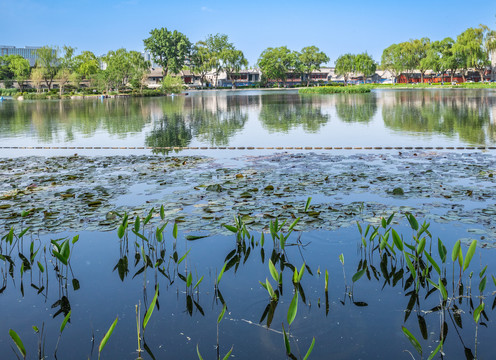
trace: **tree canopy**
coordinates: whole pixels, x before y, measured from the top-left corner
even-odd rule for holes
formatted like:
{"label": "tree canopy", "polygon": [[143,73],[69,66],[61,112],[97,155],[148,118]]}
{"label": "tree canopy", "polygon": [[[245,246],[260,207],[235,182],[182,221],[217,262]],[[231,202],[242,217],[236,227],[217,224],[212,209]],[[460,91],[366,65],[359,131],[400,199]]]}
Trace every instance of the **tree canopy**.
{"label": "tree canopy", "polygon": [[155,62],[162,66],[164,75],[166,75],[169,71],[176,74],[182,69],[189,54],[191,49],[191,43],[187,37],[187,36],[176,30],[170,32],[166,27],[158,29],[154,29],[150,31],[150,37],[143,40],[146,50],[150,51]]}

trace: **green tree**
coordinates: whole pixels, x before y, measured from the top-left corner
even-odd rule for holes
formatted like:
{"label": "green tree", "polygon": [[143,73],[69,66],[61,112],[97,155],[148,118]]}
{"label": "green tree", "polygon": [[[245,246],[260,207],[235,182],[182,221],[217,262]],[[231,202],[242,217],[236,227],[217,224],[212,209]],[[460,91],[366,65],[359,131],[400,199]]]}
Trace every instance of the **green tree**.
{"label": "green tree", "polygon": [[210,34],[205,41],[206,46],[208,51],[207,52],[209,59],[209,65],[214,72],[215,75],[214,86],[217,87],[217,82],[219,74],[223,70],[225,65],[226,55],[230,50],[235,50],[234,44],[229,42],[228,36],[224,34],[216,34],[214,35]]}
{"label": "green tree", "polygon": [[48,89],[51,89],[52,83],[59,69],[58,48],[48,46],[44,46],[36,50],[37,59],[36,62],[36,67],[42,69],[43,74],[43,78],[45,82]]}
{"label": "green tree", "polygon": [[181,93],[184,89],[184,85],[182,80],[180,76],[166,75],[163,79],[161,86],[162,90],[166,93],[169,94],[177,94]]}
{"label": "green tree", "polygon": [[354,73],[355,73],[356,57],[356,55],[350,53],[339,56],[338,58],[335,62],[335,74],[343,76],[345,85],[347,85],[348,77]]}
{"label": "green tree", "polygon": [[145,60],[143,56],[140,52],[134,51],[130,51],[128,55],[129,63],[131,68],[131,72],[129,78],[129,82],[134,89],[139,88],[141,94],[146,83],[148,73],[151,66],[150,62]]}
{"label": "green tree", "polygon": [[369,77],[375,74],[377,68],[377,64],[376,63],[370,55],[366,52],[365,53],[357,54],[355,58],[355,72],[358,74],[362,74],[364,78],[365,82],[365,78]]}
{"label": "green tree", "polygon": [[309,47],[304,47],[301,51],[299,55],[299,59],[301,63],[302,72],[307,75],[307,86],[309,86],[311,78],[311,73],[314,71],[319,71],[322,64],[329,62],[329,57],[323,52],[321,52],[319,48],[315,46],[307,46]]}
{"label": "green tree", "polygon": [[412,59],[411,63],[414,69],[418,69],[421,74],[421,82],[424,83],[424,76],[426,71],[430,68],[428,62],[421,60],[425,59],[430,48],[431,44],[430,39],[425,37],[420,39],[410,40],[410,44],[409,49],[410,47],[412,53],[411,55]]}
{"label": "green tree", "polygon": [[74,72],[72,72],[69,78],[69,82],[70,82],[72,86],[76,88],[76,90],[79,90],[81,81],[82,81],[82,75],[76,71]]}
{"label": "green tree", "polygon": [[9,55],[9,68],[12,72],[22,92],[25,83],[29,78],[31,68],[28,60],[19,55]]}
{"label": "green tree", "polygon": [[224,50],[222,56],[224,64],[224,69],[226,73],[228,79],[232,80],[232,87],[236,89],[236,75],[238,75],[240,70],[248,65],[248,62],[244,56],[243,51],[234,49]]}
{"label": "green tree", "polygon": [[484,72],[490,64],[489,56],[492,50],[496,49],[496,33],[484,25],[481,25],[477,28],[469,28],[459,35],[458,35],[457,40],[454,46],[454,51],[458,53],[463,57],[465,68],[472,68],[479,72],[482,82],[484,79]]}
{"label": "green tree", "polygon": [[154,29],[150,31],[150,37],[144,40],[145,49],[151,52],[152,55],[155,62],[162,66],[164,76],[168,74],[169,71],[176,74],[183,68],[186,59],[190,52],[191,44],[188,38],[178,30],[170,31],[165,27],[160,29]]}
{"label": "green tree", "polygon": [[56,76],[59,82],[59,94],[62,95],[63,95],[64,89],[65,84],[67,84],[70,78],[71,74],[70,70],[67,68],[61,68],[58,72]]}
{"label": "green tree", "polygon": [[442,67],[450,72],[451,82],[453,82],[453,77],[457,70],[463,68],[463,62],[464,60],[462,55],[456,51],[455,42],[452,38],[448,37],[440,41],[439,47],[440,46],[441,59]]}
{"label": "green tree", "polygon": [[8,55],[3,55],[5,56],[0,56],[0,80],[9,80],[13,79],[14,75],[12,71],[9,66],[10,64],[10,60]]}
{"label": "green tree", "polygon": [[206,82],[206,76],[209,71],[213,69],[212,59],[213,61],[213,55],[208,47],[206,41],[198,41],[192,48],[191,58],[190,60],[191,68],[193,72],[199,75],[200,79],[200,83],[202,88]]}
{"label": "green tree", "polygon": [[381,58],[381,67],[385,70],[390,71],[394,77],[396,82],[397,78],[401,73],[404,69],[404,67],[401,55],[401,47],[397,44],[391,44],[388,48],[384,49]]}
{"label": "green tree", "polygon": [[88,79],[99,71],[99,61],[93,52],[89,51],[83,51],[81,54],[76,56],[74,60],[74,71],[80,74],[83,78]]}
{"label": "green tree", "polygon": [[41,88],[41,86],[44,80],[44,76],[43,71],[41,68],[34,68],[31,72],[31,76],[30,78],[38,93],[40,92]]}
{"label": "green tree", "polygon": [[295,64],[297,60],[297,53],[292,52],[285,46],[275,48],[268,48],[264,50],[257,61],[257,65],[268,80],[270,79],[285,83],[287,79],[287,74],[295,68]]}

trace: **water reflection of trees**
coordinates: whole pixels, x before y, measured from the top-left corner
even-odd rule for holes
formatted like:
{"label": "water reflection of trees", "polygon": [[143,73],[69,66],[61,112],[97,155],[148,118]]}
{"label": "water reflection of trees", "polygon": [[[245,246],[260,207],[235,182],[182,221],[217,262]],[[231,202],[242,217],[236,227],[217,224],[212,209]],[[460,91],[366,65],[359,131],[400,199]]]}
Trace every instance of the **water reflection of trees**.
{"label": "water reflection of trees", "polygon": [[293,129],[301,126],[305,132],[314,133],[318,132],[323,125],[327,124],[331,116],[323,112],[322,108],[325,98],[314,96],[301,96],[297,94],[270,94],[262,97],[262,105],[259,118],[264,128],[271,132],[279,132],[286,133]]}
{"label": "water reflection of trees", "polygon": [[483,145],[494,142],[496,133],[496,127],[491,121],[490,110],[496,105],[487,92],[475,92],[463,90],[456,91],[429,91],[399,92],[394,94],[383,106],[383,117],[385,126],[394,130],[422,134],[431,134],[435,133],[442,134],[448,137],[458,137],[465,142],[474,145]]}
{"label": "water reflection of trees", "polygon": [[113,99],[102,101],[97,100],[49,101],[17,101],[9,102],[8,107],[1,109],[0,135],[6,137],[23,134],[32,135],[44,142],[61,141],[70,141],[74,139],[74,134],[79,133],[85,136],[92,136],[100,129],[104,129],[107,133],[121,137],[125,137],[130,133],[137,133],[142,131],[146,123],[150,121],[150,112],[148,107],[142,103],[147,99]]}
{"label": "water reflection of trees", "polygon": [[335,95],[335,102],[336,112],[340,120],[344,122],[351,123],[357,122],[360,123],[369,123],[377,112],[377,101],[375,93],[369,93],[367,94],[339,94]]}
{"label": "water reflection of trees", "polygon": [[183,147],[189,145],[193,137],[197,137],[200,141],[215,146],[225,146],[229,144],[229,139],[243,128],[248,118],[246,107],[250,101],[249,97],[231,96],[194,96],[172,100],[166,99],[163,104],[162,108],[163,116],[155,122],[154,129],[146,138],[146,145],[158,147]]}

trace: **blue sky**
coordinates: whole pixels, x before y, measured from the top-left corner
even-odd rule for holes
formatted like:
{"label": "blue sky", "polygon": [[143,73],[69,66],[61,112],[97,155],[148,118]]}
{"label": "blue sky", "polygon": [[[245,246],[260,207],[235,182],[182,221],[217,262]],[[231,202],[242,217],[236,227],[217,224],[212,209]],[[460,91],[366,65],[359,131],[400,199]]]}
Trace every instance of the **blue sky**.
{"label": "blue sky", "polygon": [[475,27],[482,23],[496,29],[496,0],[461,0],[376,1],[356,0],[352,1],[312,0],[303,1],[287,0],[283,1],[255,0],[248,2],[217,0],[190,1],[148,0],[79,0],[75,1],[65,0],[0,0],[0,45],[26,46],[51,45],[59,46],[70,45],[77,48],[77,52],[89,50],[98,55],[123,47],[129,50],[143,50],[143,39],[149,36],[149,31],[154,28],[166,27],[170,30],[177,30],[187,35],[192,42],[204,39],[208,34],[225,33],[244,54],[252,66],[266,47],[287,46],[294,51],[310,45],[316,45],[331,58],[331,65],[339,55],[349,52],[354,53],[366,51],[379,61],[383,49],[391,44],[425,36],[435,40],[449,36],[454,38],[468,27]]}

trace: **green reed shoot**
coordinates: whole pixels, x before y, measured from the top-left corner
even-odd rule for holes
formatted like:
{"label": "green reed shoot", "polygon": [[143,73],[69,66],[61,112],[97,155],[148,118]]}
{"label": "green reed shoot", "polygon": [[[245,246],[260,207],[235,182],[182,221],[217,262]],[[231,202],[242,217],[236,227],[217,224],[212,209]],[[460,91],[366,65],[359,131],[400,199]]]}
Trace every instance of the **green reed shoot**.
{"label": "green reed shoot", "polygon": [[26,350],[24,346],[22,341],[18,335],[14,330],[10,329],[9,330],[9,334],[19,351],[24,359],[26,359]]}
{"label": "green reed shoot", "polygon": [[106,345],[114,330],[116,326],[118,321],[118,317],[116,317],[116,318],[104,336],[101,341],[99,345],[98,358],[99,359],[100,359],[101,353]]}

